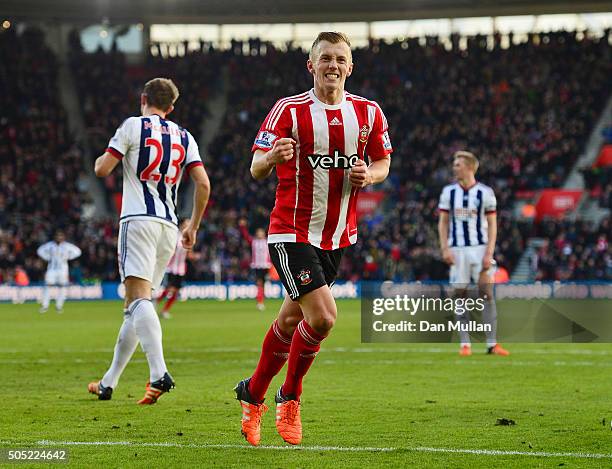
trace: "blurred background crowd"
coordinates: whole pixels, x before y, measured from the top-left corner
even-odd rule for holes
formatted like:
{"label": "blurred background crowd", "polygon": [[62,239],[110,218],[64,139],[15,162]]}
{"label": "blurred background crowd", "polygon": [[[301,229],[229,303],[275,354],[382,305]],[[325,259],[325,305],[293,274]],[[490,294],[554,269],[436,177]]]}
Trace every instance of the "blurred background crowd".
{"label": "blurred background crowd", "polygon": [[[389,179],[375,190],[384,192],[383,202],[377,211],[361,218],[357,246],[347,250],[339,277],[345,279],[437,280],[446,278],[447,269],[440,259],[437,237],[437,204],[441,188],[452,180],[451,155],[460,148],[475,152],[482,164],[476,178],[495,189],[498,206],[498,242],[495,257],[500,267],[512,274],[531,236],[545,239],[530,263],[537,280],[612,280],[611,226],[609,216],[599,224],[579,220],[526,220],[515,217],[514,204],[522,192],[561,187],[581,152],[611,92],[612,50],[609,31],[601,38],[588,38],[569,32],[530,35],[526,41],[503,49],[496,37],[492,48],[484,36],[469,37],[466,47],[459,47],[460,37],[452,37],[452,48],[444,47],[436,37],[390,42],[371,40],[369,47],[354,50],[355,73],[347,80],[347,91],[378,101],[388,119],[394,151]],[[25,271],[32,281],[41,281],[46,267],[36,255],[37,246],[52,238],[54,228],[63,228],[68,239],[82,248],[83,256],[72,263],[72,281],[118,280],[116,261],[117,207],[121,184],[120,171],[103,181],[109,218],[92,218],[91,180],[82,136],[96,155],[102,153],[114,131],[126,117],[139,113],[140,89],[146,80],[155,76],[171,77],[182,92],[171,118],[199,137],[206,117],[219,110],[210,108],[210,98],[225,88],[228,103],[219,130],[207,146],[199,146],[214,190],[199,237],[196,260],[191,261],[188,278],[203,281],[240,281],[250,279],[250,247],[239,231],[238,220],[246,218],[250,232],[267,225],[274,202],[275,176],[259,183],[250,178],[251,145],[260,124],[277,99],[307,90],[313,85],[305,67],[308,52],[290,45],[282,51],[256,40],[249,41],[248,54],[240,42],[221,52],[206,44],[180,57],[149,56],[144,64],[130,66],[122,53],[114,49],[86,54],[76,33],[70,39],[70,66],[87,130],[87,136],[71,135],[59,94],[57,58],[45,44],[42,31],[31,28],[18,35],[14,29],[0,34],[0,283],[13,283],[18,272]],[[585,185],[603,208],[612,206],[612,181],[609,167],[583,170]]]}

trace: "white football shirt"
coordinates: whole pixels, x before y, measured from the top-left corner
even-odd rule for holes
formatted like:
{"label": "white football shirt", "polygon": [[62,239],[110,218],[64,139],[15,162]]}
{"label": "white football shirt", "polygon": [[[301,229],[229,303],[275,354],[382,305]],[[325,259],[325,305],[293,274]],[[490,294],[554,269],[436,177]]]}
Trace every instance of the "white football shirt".
{"label": "white football shirt", "polygon": [[38,256],[48,262],[47,272],[55,272],[68,273],[68,261],[78,258],[81,254],[81,250],[76,246],[68,242],[58,243],[54,241],[49,241],[38,248],[37,252]]}
{"label": "white football shirt", "polygon": [[449,222],[448,245],[452,247],[466,247],[483,245],[488,242],[488,225],[486,215],[496,212],[496,198],[492,189],[484,184],[478,182],[469,188],[464,188],[458,183],[448,185],[443,188],[438,207],[440,211],[449,212]]}
{"label": "white football shirt", "polygon": [[131,117],[125,120],[110,141],[106,151],[123,161],[123,192],[121,221],[128,219],[155,219],[165,224],[178,225],[176,210],[177,193],[183,172],[202,164],[197,143],[188,131],[169,120],[164,119],[157,115]]}

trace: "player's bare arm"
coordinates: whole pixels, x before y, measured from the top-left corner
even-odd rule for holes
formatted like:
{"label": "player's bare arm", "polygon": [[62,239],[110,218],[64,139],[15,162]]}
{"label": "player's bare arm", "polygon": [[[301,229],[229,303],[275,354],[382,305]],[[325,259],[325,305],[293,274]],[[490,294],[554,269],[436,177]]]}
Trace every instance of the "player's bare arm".
{"label": "player's bare arm", "polygon": [[119,164],[120,160],[107,151],[96,159],[95,164],[94,170],[97,177],[105,177],[111,174],[115,167]]}
{"label": "player's bare arm", "polygon": [[195,166],[190,172],[190,176],[195,186],[192,212],[189,223],[182,233],[182,241],[183,247],[187,250],[192,250],[196,240],[197,231],[199,227],[209,199],[211,187],[209,178],[203,166]]}
{"label": "player's bare arm", "polygon": [[267,152],[260,150],[256,150],[254,154],[250,170],[253,178],[257,180],[261,180],[269,177],[272,171],[276,165],[285,163],[293,158],[294,154],[294,145],[297,143],[291,138],[279,138],[274,144],[272,149]]}
{"label": "player's bare arm", "polygon": [[495,248],[497,233],[497,220],[496,213],[490,213],[486,215],[488,226],[488,236],[487,247],[483,258],[482,265],[482,271],[486,271],[490,268],[493,258]]}
{"label": "player's bare arm", "polygon": [[350,169],[349,180],[354,187],[362,188],[366,186],[383,182],[386,178],[388,176],[390,164],[390,157],[387,156],[379,160],[372,162],[369,166],[361,159]]}
{"label": "player's bare arm", "polygon": [[453,255],[451,251],[448,246],[448,238],[449,216],[448,212],[440,211],[439,215],[438,228],[438,232],[442,257],[445,263],[449,265],[454,265],[454,260]]}

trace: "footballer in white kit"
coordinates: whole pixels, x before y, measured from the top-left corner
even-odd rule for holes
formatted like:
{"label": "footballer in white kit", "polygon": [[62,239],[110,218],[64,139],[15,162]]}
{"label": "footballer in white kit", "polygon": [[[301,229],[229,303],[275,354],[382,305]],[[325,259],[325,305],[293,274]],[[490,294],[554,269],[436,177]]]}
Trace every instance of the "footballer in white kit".
{"label": "footballer in white kit", "polygon": [[[485,299],[483,314],[483,323],[491,325],[491,331],[487,333],[488,353],[498,355],[510,354],[498,344],[496,338],[497,315],[492,286],[495,263],[493,257],[497,234],[497,220],[496,216],[497,204],[494,192],[489,186],[476,181],[475,176],[479,163],[477,159],[471,152],[459,151],[454,154],[453,172],[457,181],[444,187],[441,194],[438,207],[440,214],[438,229],[443,260],[450,265],[449,283],[455,290],[455,296],[464,297],[470,284],[478,284],[478,294]],[[460,332],[461,347],[460,354],[466,356],[471,355],[471,344],[468,332]],[[459,321],[469,321],[469,313],[459,316]]]}
{"label": "footballer in white kit", "polygon": [[38,256],[48,262],[47,270],[45,276],[45,284],[40,312],[43,313],[47,311],[50,303],[50,286],[57,286],[56,309],[58,313],[62,311],[66,296],[66,288],[69,283],[69,269],[68,262],[81,256],[81,250],[75,245],[65,241],[65,236],[63,232],[57,231],[53,241],[50,241],[40,246],[37,251]]}
{"label": "footballer in white kit", "polygon": [[174,252],[179,233],[176,209],[178,187],[184,172],[188,173],[195,184],[194,200],[191,221],[182,233],[182,244],[187,250],[192,250],[210,191],[210,184],[202,163],[197,144],[189,132],[165,117],[174,109],[174,103],[178,97],[178,90],[170,79],[156,78],[146,83],[141,96],[141,116],[127,118],[117,130],[104,154],[95,161],[96,176],[105,177],[121,162],[123,166],[123,194],[118,243],[118,262],[120,275],[126,290],[124,318],[116,345],[112,365],[100,381],[90,383],[87,389],[101,400],[109,400],[123,370],[140,342],[147,357],[150,373],[144,397],[138,404],[154,404],[162,394],[174,387],[174,382],[167,369],[163,354],[161,325],[152,301],[152,290],[159,288],[169,261]]}

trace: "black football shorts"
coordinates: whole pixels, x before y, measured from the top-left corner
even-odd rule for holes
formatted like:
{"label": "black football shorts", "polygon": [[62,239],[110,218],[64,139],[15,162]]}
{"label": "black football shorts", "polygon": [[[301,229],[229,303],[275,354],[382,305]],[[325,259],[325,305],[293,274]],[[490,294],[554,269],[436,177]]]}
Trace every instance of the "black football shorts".
{"label": "black football shorts", "polygon": [[278,273],[281,280],[291,299],[295,301],[307,293],[325,285],[332,286],[337,276],[340,263],[345,247],[333,250],[323,250],[306,243],[283,243],[269,244],[269,248],[271,260]]}
{"label": "black football shorts", "polygon": [[176,274],[168,273],[167,282],[167,286],[175,287],[175,288],[179,290],[182,288],[184,277]]}

